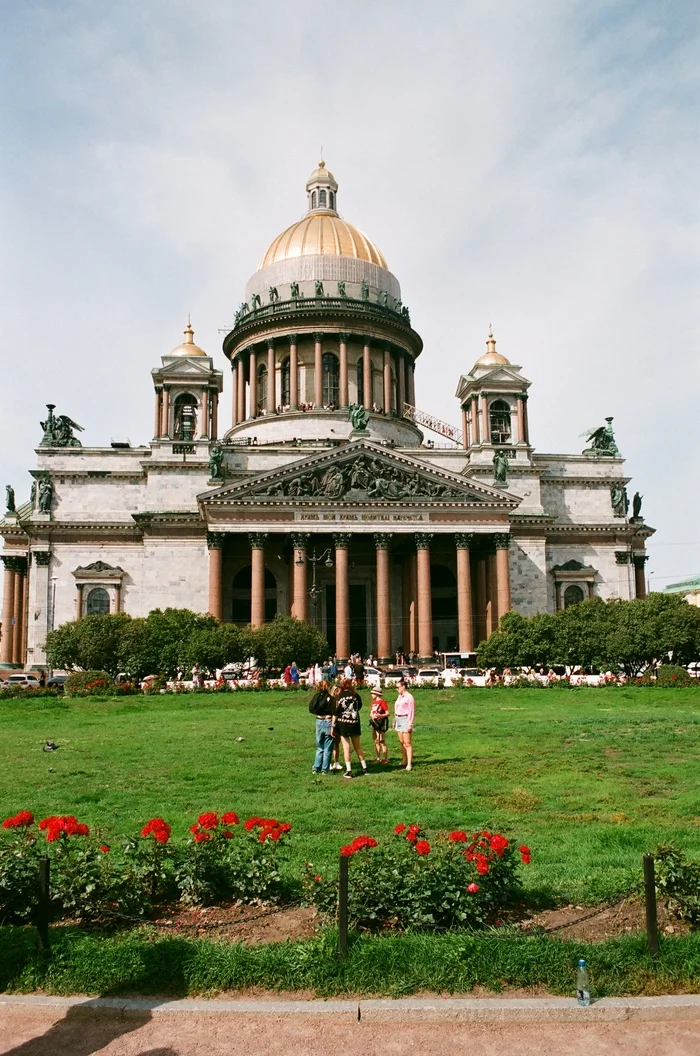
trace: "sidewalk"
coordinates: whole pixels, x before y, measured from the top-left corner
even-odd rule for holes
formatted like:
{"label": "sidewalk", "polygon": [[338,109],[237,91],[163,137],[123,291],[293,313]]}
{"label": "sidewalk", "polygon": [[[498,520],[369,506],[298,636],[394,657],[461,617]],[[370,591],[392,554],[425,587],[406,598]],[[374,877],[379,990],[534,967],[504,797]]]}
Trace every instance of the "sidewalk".
{"label": "sidewalk", "polygon": [[583,1010],[571,999],[426,999],[346,1001],[202,1000],[141,1000],[0,996],[0,1053],[4,1056],[187,1056],[283,1056],[324,1056],[341,1052],[346,1056],[366,1056],[373,1053],[445,1056],[446,1050],[489,1056],[593,1056],[658,1056],[700,1056],[700,995],[676,997],[604,999]]}

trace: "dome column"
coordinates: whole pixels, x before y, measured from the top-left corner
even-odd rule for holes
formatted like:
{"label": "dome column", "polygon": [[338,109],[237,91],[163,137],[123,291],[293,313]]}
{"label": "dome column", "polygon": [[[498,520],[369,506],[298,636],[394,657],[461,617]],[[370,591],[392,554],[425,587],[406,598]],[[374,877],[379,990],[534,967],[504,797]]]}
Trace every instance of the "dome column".
{"label": "dome column", "polygon": [[257,406],[257,356],[254,345],[249,352],[249,366],[248,370],[249,376],[249,418],[256,418],[258,413]]}
{"label": "dome column", "polygon": [[391,405],[391,398],[392,394],[391,387],[391,353],[389,348],[385,347],[383,351],[383,408],[385,415],[390,415],[392,410]]}
{"label": "dome column", "polygon": [[234,360],[231,364],[232,394],[232,425],[235,426],[238,424],[238,375],[236,362]]}
{"label": "dome column", "polygon": [[346,409],[349,403],[348,367],[347,345],[350,335],[342,332],[339,336],[339,404],[341,409]]}
{"label": "dome column", "polygon": [[473,538],[473,533],[458,533],[455,537],[456,544],[457,574],[458,626],[458,636],[459,648],[461,652],[471,652],[474,647],[473,613],[471,579],[470,548]]}
{"label": "dome column", "polygon": [[372,367],[370,347],[370,339],[367,335],[364,339],[362,365],[363,363],[363,405],[365,409],[371,410],[373,402],[372,397]]}
{"label": "dome column", "polygon": [[322,343],[324,335],[323,332],[317,332],[313,334],[314,344],[314,407],[322,407],[323,403],[323,385],[322,362]]}
{"label": "dome column", "polygon": [[297,337],[295,335],[290,338],[290,410],[294,411],[298,410],[299,399],[298,390],[298,364]]}
{"label": "dome column", "polygon": [[417,550],[417,597],[418,619],[418,644],[419,662],[425,663],[432,661],[433,649],[432,602],[431,587],[430,554],[431,533],[417,533],[415,537]]}
{"label": "dome column", "polygon": [[395,366],[397,378],[397,417],[402,418],[404,414],[405,394],[405,358],[402,351],[397,351],[395,355]]}
{"label": "dome column", "polygon": [[266,409],[268,414],[274,414],[276,407],[276,373],[275,346],[273,340],[268,340],[267,344],[268,354],[267,372],[268,376],[267,383],[267,394]]}
{"label": "dome column", "polygon": [[335,637],[335,651],[338,661],[342,662],[348,659],[350,650],[349,625],[349,594],[348,571],[350,534],[346,533],[334,534],[335,554],[335,594],[336,598],[335,613],[336,632]]}
{"label": "dome column", "polygon": [[415,364],[413,359],[409,359],[408,368],[408,401],[411,406],[416,406],[415,393]]}
{"label": "dome column", "polygon": [[236,388],[237,394],[237,421],[239,425],[244,422],[246,417],[245,408],[245,365],[243,357],[243,353],[239,353],[237,360],[237,384]]}

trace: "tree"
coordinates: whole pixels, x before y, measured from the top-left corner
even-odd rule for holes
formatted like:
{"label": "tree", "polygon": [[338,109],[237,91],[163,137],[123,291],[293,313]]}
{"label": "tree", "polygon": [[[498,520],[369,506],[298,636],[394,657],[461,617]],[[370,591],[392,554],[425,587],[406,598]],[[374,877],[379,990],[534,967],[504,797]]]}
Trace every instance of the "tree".
{"label": "tree", "polygon": [[294,660],[302,668],[323,660],[329,655],[328,642],[319,630],[307,623],[288,616],[277,615],[273,621],[251,630],[250,644],[251,654],[255,656],[259,664],[271,668],[283,668]]}
{"label": "tree", "polygon": [[223,624],[194,631],[184,645],[179,655],[185,671],[189,671],[195,663],[208,670],[220,669],[231,663],[240,662],[250,655],[249,635],[236,625]]}
{"label": "tree", "polygon": [[45,646],[48,661],[51,667],[69,670],[79,668],[86,670],[104,670],[115,676],[122,670],[123,642],[125,630],[132,621],[127,613],[107,615],[91,615],[70,623],[65,624],[54,631],[48,633]]}
{"label": "tree", "polygon": [[559,649],[556,618],[552,615],[539,613],[529,619],[514,611],[505,614],[502,618],[500,628],[479,646],[477,655],[480,666],[501,668],[508,667],[549,665],[558,661]]}
{"label": "tree", "polygon": [[161,673],[174,678],[180,669],[188,662],[190,641],[197,632],[217,629],[219,625],[214,617],[208,614],[196,613],[188,609],[167,608],[152,610],[145,619],[146,630],[140,666],[143,674]]}

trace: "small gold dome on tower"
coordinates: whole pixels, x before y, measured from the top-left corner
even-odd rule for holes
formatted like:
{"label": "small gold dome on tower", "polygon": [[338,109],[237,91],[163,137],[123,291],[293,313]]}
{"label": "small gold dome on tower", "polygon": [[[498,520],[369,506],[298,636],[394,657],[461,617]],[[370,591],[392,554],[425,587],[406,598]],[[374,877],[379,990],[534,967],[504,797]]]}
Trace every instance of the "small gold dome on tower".
{"label": "small gold dome on tower", "polygon": [[504,356],[496,351],[496,342],[493,334],[491,325],[489,325],[489,334],[486,342],[487,350],[474,364],[473,370],[479,367],[490,367],[498,365],[510,365],[510,361]]}
{"label": "small gold dome on tower", "polygon": [[172,350],[170,354],[172,356],[188,357],[201,356],[208,356],[205,351],[194,343],[194,333],[188,315],[188,320],[187,325],[184,331],[184,342]]}

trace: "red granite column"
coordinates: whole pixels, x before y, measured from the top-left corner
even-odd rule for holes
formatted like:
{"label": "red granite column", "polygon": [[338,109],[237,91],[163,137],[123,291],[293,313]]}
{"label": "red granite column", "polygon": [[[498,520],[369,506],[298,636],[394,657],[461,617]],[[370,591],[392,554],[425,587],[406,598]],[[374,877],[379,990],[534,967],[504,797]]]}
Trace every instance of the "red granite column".
{"label": "red granite column", "polygon": [[338,661],[342,662],[347,660],[350,652],[350,641],[349,584],[348,579],[350,534],[346,533],[334,534],[335,557],[335,651]]}
{"label": "red granite column", "polygon": [[458,633],[459,652],[471,652],[474,648],[473,607],[472,598],[470,548],[473,538],[473,533],[459,533],[455,535],[456,546],[457,568]]}
{"label": "red granite column", "polygon": [[323,384],[322,361],[322,350],[323,332],[318,332],[313,334],[314,340],[314,405],[321,408],[323,404]]}
{"label": "red granite column", "polygon": [[350,335],[342,332],[339,336],[339,406],[342,408],[347,408],[349,403],[348,364],[347,349],[347,345]]}
{"label": "red granite column", "polygon": [[255,348],[251,348],[249,355],[249,417],[254,418],[258,416],[257,399],[257,356]]}
{"label": "red granite column", "polygon": [[232,426],[236,426],[238,423],[238,388],[237,384],[238,380],[237,367],[233,361],[231,364],[232,392]]}
{"label": "red granite column", "polygon": [[404,414],[404,405],[406,401],[405,388],[405,359],[402,351],[397,351],[395,355],[395,365],[397,380],[397,415],[400,419]]}
{"label": "red granite column", "polygon": [[250,533],[249,537],[251,545],[251,611],[250,622],[253,627],[261,626],[265,621],[265,563],[264,546],[266,538],[266,533]]}
{"label": "red granite column", "polygon": [[219,532],[207,532],[207,543],[209,554],[209,613],[219,621],[223,618],[222,576],[223,568],[223,549],[225,538],[225,533]]}
{"label": "red granite column", "polygon": [[298,366],[297,339],[295,334],[290,340],[290,410],[297,410],[299,402],[298,385]]}
{"label": "red granite column", "polygon": [[364,341],[362,366],[363,364],[363,404],[365,409],[371,410],[373,402],[372,395],[372,369],[370,345],[370,338],[365,336]]}
{"label": "red granite column", "polygon": [[13,620],[14,624],[13,635],[12,658],[14,664],[18,665],[22,665],[23,661],[22,652],[22,619],[24,600],[25,577],[20,568],[19,561],[22,559],[18,559],[18,569],[14,574],[14,595]]}
{"label": "red granite column", "polygon": [[14,599],[15,587],[14,558],[4,554],[2,559],[4,563],[4,582],[2,624],[2,637],[0,643],[0,663],[7,665],[12,664],[13,648],[13,631]]}
{"label": "red granite column", "polygon": [[498,622],[511,608],[510,573],[509,568],[509,550],[511,539],[510,533],[498,533],[493,537],[496,548],[496,575],[498,606]]}
{"label": "red granite column", "polygon": [[633,554],[635,578],[635,595],[637,599],[644,600],[647,595],[645,573],[645,563],[648,557],[646,554]]}
{"label": "red granite column", "polygon": [[267,394],[266,409],[268,414],[274,414],[276,407],[276,371],[275,348],[274,341],[270,339],[267,343],[268,356],[267,369]]}
{"label": "red granite column", "polygon": [[390,663],[392,654],[391,615],[390,552],[391,535],[383,533],[376,533],[374,537],[376,552],[376,601],[377,623],[377,657],[380,664]]}
{"label": "red granite column", "polygon": [[293,593],[292,616],[303,621],[307,621],[307,566],[306,551],[309,535],[302,533],[292,533],[293,551]]}
{"label": "red granite column", "polygon": [[429,533],[417,533],[415,537],[417,549],[417,592],[418,614],[418,646],[419,660],[424,663],[432,661],[433,651],[432,606],[430,560],[430,545],[433,535]]}
{"label": "red granite column", "polygon": [[391,414],[391,398],[392,394],[391,377],[391,356],[389,348],[385,348],[383,352],[383,408],[385,416]]}
{"label": "red granite column", "polygon": [[237,424],[243,423],[246,419],[246,393],[245,364],[242,352],[238,354],[237,361]]}

